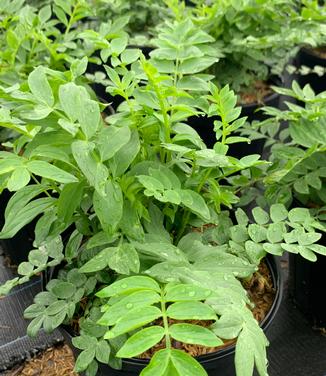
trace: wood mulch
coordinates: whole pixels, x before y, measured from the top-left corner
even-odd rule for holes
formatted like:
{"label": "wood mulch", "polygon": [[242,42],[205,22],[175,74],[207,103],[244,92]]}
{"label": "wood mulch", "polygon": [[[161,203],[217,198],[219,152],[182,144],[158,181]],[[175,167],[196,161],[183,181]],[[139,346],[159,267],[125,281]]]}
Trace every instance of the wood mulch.
{"label": "wood mulch", "polygon": [[8,371],[4,376],[78,376],[78,374],[73,371],[74,367],[74,359],[72,351],[68,345],[61,345],[61,346],[50,348],[41,354],[21,365],[12,370]]}
{"label": "wood mulch", "polygon": [[314,55],[316,55],[321,58],[326,59],[326,46],[322,47],[321,47],[314,49],[311,50]]}
{"label": "wood mulch", "polygon": [[251,90],[245,91],[240,93],[239,98],[240,105],[257,103],[261,105],[263,105],[266,97],[273,93],[273,91],[270,84],[264,81],[259,80],[254,83],[254,84]]}

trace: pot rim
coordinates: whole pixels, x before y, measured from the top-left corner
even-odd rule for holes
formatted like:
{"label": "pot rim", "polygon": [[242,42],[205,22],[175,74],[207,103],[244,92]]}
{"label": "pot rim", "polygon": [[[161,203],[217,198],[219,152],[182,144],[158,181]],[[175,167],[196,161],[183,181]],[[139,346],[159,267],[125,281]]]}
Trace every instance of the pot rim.
{"label": "pot rim", "polygon": [[[241,104],[239,104],[240,107],[244,109],[258,108],[266,106],[270,105],[269,104],[269,102],[271,102],[281,96],[280,95],[280,94],[276,92],[271,92],[273,93],[269,94],[263,98],[263,102],[261,103],[257,102],[257,101],[249,103]],[[272,86],[282,86],[282,82],[283,82],[282,78],[277,76],[272,76],[266,81]]]}
{"label": "pot rim", "polygon": [[[326,61],[326,58],[324,58],[317,54],[313,52],[314,50],[315,49],[319,47],[313,48],[312,48],[305,46],[307,47],[302,47],[299,53],[308,55],[313,58],[317,60],[316,65],[318,65],[317,61],[323,62],[325,65]],[[320,47],[322,47],[321,45]],[[326,48],[326,45],[325,46]]]}

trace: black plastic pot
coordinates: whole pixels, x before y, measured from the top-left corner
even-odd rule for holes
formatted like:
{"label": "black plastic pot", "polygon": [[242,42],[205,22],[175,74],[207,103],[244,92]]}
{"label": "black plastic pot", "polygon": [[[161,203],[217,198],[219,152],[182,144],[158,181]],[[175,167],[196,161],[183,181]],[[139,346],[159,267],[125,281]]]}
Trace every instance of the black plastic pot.
{"label": "black plastic pot", "polygon": [[[18,265],[22,262],[27,260],[29,251],[33,249],[34,227],[33,223],[26,226],[18,232],[15,236],[10,239],[1,239],[0,242],[2,248],[4,252],[10,259],[13,265]],[[4,217],[5,209],[9,200],[13,194],[6,190],[1,193],[0,198],[0,228],[2,228],[5,222]]]}
{"label": "black plastic pot", "polygon": [[[214,129],[214,121],[220,119],[217,117],[191,117],[188,122],[190,126],[196,130],[208,148],[212,148],[216,142],[216,139]],[[269,106],[278,108],[280,103],[280,95],[277,93],[273,93],[264,98],[264,104],[255,103],[242,105],[242,109],[241,116],[247,116],[247,121],[251,123],[253,121],[261,121],[267,118],[259,109],[263,106]],[[244,143],[230,144],[228,154],[229,155],[240,159],[245,156],[251,154],[257,154],[262,155],[264,147],[265,139],[253,140],[250,144]],[[280,80],[272,84],[281,85]],[[233,135],[237,137],[237,134]]]}
{"label": "black plastic pot", "polygon": [[[312,68],[318,65],[326,68],[326,60],[314,53],[315,51],[303,48],[299,52],[297,58],[296,57],[298,67],[302,66],[306,66]],[[307,84],[309,84],[315,92],[317,94],[321,92],[326,90],[326,74],[319,76],[315,73],[311,73],[307,75],[299,75],[298,79],[300,86],[303,87]]]}
{"label": "black plastic pot", "polygon": [[[235,347],[234,345],[217,352],[201,356],[197,358],[206,370],[209,376],[235,376],[234,357],[235,351]],[[272,307],[261,324],[262,329],[266,333],[270,327],[279,309],[281,303],[283,291],[283,278],[278,259],[273,256],[268,256],[266,260],[272,275],[273,284],[276,290],[276,295]],[[148,360],[136,359],[124,359],[122,370],[115,370],[106,365],[99,364],[99,370],[96,376],[138,376],[142,370],[148,364]],[[78,356],[79,351],[73,347],[71,342],[72,338],[69,328],[61,327],[62,333],[68,343],[72,346],[75,356]]]}
{"label": "black plastic pot", "polygon": [[[301,255],[290,254],[290,261],[289,265],[290,273],[290,291],[294,301],[298,308],[304,313],[306,317],[314,326],[326,328],[326,314],[325,295],[326,285],[325,281],[326,261],[326,256],[318,255],[318,258],[316,262],[311,262],[305,259]],[[326,245],[326,236],[324,235],[319,243]]]}

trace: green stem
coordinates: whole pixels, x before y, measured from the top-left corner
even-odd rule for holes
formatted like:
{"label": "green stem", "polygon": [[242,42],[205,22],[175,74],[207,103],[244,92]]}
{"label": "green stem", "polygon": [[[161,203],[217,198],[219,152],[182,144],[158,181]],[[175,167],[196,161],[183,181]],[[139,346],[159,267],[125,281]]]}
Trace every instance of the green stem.
{"label": "green stem", "polygon": [[79,6],[79,3],[77,3],[74,8],[70,17],[67,27],[65,31],[64,36],[67,36],[68,32],[69,33],[72,26],[74,22],[74,17],[77,10]]}
{"label": "green stem", "polygon": [[[33,174],[31,174],[32,180],[34,180],[34,181],[37,185],[41,185],[41,184]],[[43,191],[48,197],[52,198],[52,196],[48,193],[46,189],[43,189]]]}
{"label": "green stem", "polygon": [[164,290],[162,287],[161,292],[161,308],[163,320],[163,322],[165,333],[166,347],[167,349],[171,349],[171,340],[169,332],[169,325],[167,316],[166,311],[166,303],[164,294]]}

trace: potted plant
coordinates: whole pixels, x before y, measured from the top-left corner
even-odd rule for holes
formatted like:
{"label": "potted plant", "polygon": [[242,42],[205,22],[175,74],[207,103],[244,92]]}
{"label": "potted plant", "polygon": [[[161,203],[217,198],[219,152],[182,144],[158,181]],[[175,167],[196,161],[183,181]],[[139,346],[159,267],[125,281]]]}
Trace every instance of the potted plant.
{"label": "potted plant", "polygon": [[[218,62],[208,69],[208,73],[212,73],[219,85],[229,84],[239,95],[239,103],[242,107],[242,116],[247,116],[249,121],[258,120],[264,120],[265,115],[258,109],[264,105],[278,107],[280,99],[280,94],[273,92],[272,85],[281,86],[283,72],[290,59],[295,56],[303,41],[314,44],[320,33],[321,21],[316,19],[310,20],[302,17],[295,1],[280,1],[276,2],[260,1],[219,2],[215,1],[198,0],[192,2],[194,6],[183,9],[182,4],[175,12],[177,17],[190,18],[217,41],[217,48],[221,57]],[[264,145],[262,140],[254,139],[250,145],[242,144],[231,147],[231,153],[238,157],[244,156],[247,152],[262,154]],[[209,127],[209,120],[203,118],[198,124],[194,120],[194,125],[209,147],[213,147],[214,141],[213,129]]]}
{"label": "potted plant", "polygon": [[[290,248],[286,236],[293,227],[302,231],[290,241],[309,255],[316,236],[316,222],[311,216],[303,219],[281,205],[272,206],[268,213],[259,208],[253,210],[254,223],[250,223],[245,213],[239,209],[233,222],[223,208],[232,208],[239,200],[239,193],[247,187],[242,177],[255,178],[259,166],[264,164],[257,155],[249,155],[239,160],[226,154],[233,132],[243,124],[236,106],[236,96],[227,86],[220,90],[206,79],[201,82],[208,94],[203,98],[208,105],[207,113],[221,116],[223,121],[215,124],[216,142],[213,149],[207,149],[198,135],[186,122],[187,118],[202,109],[197,107],[190,92],[179,86],[174,63],[170,72],[160,73],[153,63],[142,56],[129,67],[125,65],[122,50],[117,69],[107,68],[110,94],[123,96],[125,101],[119,108],[119,112],[104,119],[100,116],[103,107],[89,92],[80,77],[86,70],[87,60],[75,61],[68,72],[62,73],[42,67],[37,68],[28,76],[28,82],[6,92],[6,124],[17,127],[22,135],[14,141],[13,151],[0,152],[0,169],[2,186],[15,192],[7,205],[5,222],[0,238],[9,238],[39,215],[35,229],[34,248],[18,269],[20,276],[1,287],[1,295],[36,274],[50,269],[52,275],[44,291],[35,297],[35,303],[26,310],[25,317],[33,319],[28,328],[29,335],[35,335],[42,326],[48,332],[64,323],[73,326],[76,321],[74,345],[83,350],[76,361],[76,370],[94,376],[98,371],[97,361],[106,365],[106,373],[122,367],[122,373],[162,374],[173,371],[176,375],[203,375],[217,371],[216,354],[197,360],[179,349],[180,344],[195,344],[215,348],[224,344],[224,340],[236,338],[235,368],[238,375],[252,374],[255,365],[260,375],[267,375],[266,348],[268,341],[250,309],[252,305],[245,289],[238,278],[250,282],[266,253],[279,254]],[[153,355],[150,362],[132,359],[158,344],[161,349]],[[231,345],[220,357],[224,362],[228,354],[229,375],[235,375],[232,366],[234,349]],[[261,274],[256,274],[261,289],[273,288]],[[69,231],[69,241],[63,241],[62,234]],[[311,240],[301,245],[305,238]],[[325,252],[322,246],[317,252]]]}
{"label": "potted plant", "polygon": [[[303,47],[299,52],[296,60],[296,64],[299,71],[299,83],[302,88],[309,83],[316,94],[325,91],[326,87],[325,75],[326,67],[326,34],[324,25],[320,25],[319,30],[320,36],[311,47]],[[314,1],[310,0],[302,1],[302,8],[301,12],[302,16],[308,24],[310,22],[315,23],[316,21],[324,24],[326,19],[325,4],[322,2]]]}
{"label": "potted plant", "polygon": [[[7,93],[20,83],[24,83],[28,76],[35,66],[42,65],[54,69],[64,71],[70,64],[75,64],[72,71],[76,73],[76,63],[74,57],[82,59],[85,55],[90,56],[99,49],[104,49],[110,46],[109,41],[113,41],[112,46],[121,42],[120,37],[126,34],[120,29],[125,25],[118,21],[102,25],[98,34],[94,31],[88,31],[81,27],[81,22],[92,13],[90,7],[85,1],[73,0],[64,4],[59,2],[55,4],[38,3],[36,8],[24,2],[10,2],[1,9],[2,32],[0,38],[1,51],[0,58],[2,63],[0,69],[1,96],[0,100],[1,110],[1,150],[8,151],[12,149],[15,139],[21,131],[18,124],[11,124],[7,122],[8,112],[6,108],[11,108],[12,103]],[[33,228],[35,224],[30,224],[27,228],[21,229],[13,238],[2,240],[2,246],[14,265],[18,265],[21,261],[25,261],[33,241]],[[12,194],[8,190],[0,196],[0,225],[4,224],[4,210]],[[29,120],[38,121],[42,118],[42,115],[34,113]]]}
{"label": "potted plant", "polygon": [[[323,234],[318,236],[317,249],[325,243],[325,217],[324,210],[326,201],[325,190],[325,173],[326,161],[325,148],[326,142],[325,138],[326,106],[325,91],[316,96],[308,84],[302,89],[295,81],[291,89],[276,89],[282,94],[293,97],[303,104],[302,106],[288,103],[288,110],[282,111],[268,108],[264,110],[272,117],[270,122],[274,122],[278,127],[282,121],[288,121],[288,128],[282,130],[277,138],[277,132],[272,136],[267,136],[271,147],[271,158],[272,164],[267,172],[265,180],[266,188],[266,197],[269,202],[279,202],[297,209],[303,216],[310,211],[315,217]],[[308,253],[304,259],[296,254],[300,250],[295,247],[291,251],[295,254],[290,258],[291,286],[293,297],[298,305],[314,323],[318,327],[325,327],[326,310],[319,297],[323,294],[323,271],[326,264],[326,255],[320,256],[314,264],[315,256]],[[269,128],[266,124],[265,131]]]}

